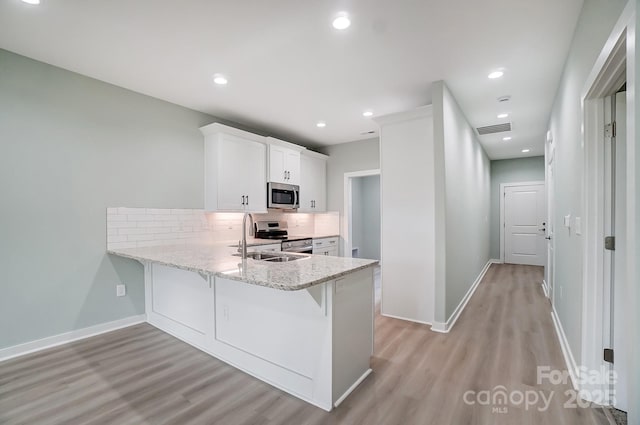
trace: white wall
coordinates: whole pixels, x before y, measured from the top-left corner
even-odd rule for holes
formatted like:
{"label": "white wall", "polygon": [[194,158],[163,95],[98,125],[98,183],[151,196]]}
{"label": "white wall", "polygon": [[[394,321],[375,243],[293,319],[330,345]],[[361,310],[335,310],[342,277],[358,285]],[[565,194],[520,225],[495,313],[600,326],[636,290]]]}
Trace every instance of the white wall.
{"label": "white wall", "polygon": [[418,109],[375,119],[381,126],[380,152],[381,162],[382,219],[381,223],[382,241],[381,256],[383,264],[382,271],[382,294],[381,313],[387,315],[431,324],[434,317],[435,264],[436,254],[435,186],[436,182],[432,106],[427,106]]}
{"label": "white wall", "polygon": [[[446,223],[445,236],[446,261],[445,316],[448,320],[461,302],[490,258],[489,252],[490,236],[489,222],[490,208],[490,162],[483,148],[475,136],[475,132],[444,82],[440,81],[433,84],[434,124],[436,128],[442,126],[445,174]],[[440,130],[436,130],[436,144],[439,134]]]}
{"label": "white wall", "polygon": [[[555,207],[554,228],[562,230],[562,216],[583,217],[583,166],[581,94],[587,78],[626,2],[622,0],[601,1],[597,0],[586,0],[577,26],[561,80],[554,102],[549,124],[556,146],[555,159],[556,163],[555,188]],[[568,341],[569,346],[577,363],[581,364],[582,290],[583,275],[582,252],[582,237],[572,232],[555,231],[555,264],[554,305]]]}

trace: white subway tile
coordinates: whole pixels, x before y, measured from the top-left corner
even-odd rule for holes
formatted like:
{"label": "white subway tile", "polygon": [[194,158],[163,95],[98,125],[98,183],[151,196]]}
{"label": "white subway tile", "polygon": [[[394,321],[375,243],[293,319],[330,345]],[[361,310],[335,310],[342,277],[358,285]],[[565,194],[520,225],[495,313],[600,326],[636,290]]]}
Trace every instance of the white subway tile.
{"label": "white subway tile", "polygon": [[124,221],[120,222],[112,222],[108,223],[108,228],[115,229],[129,228],[133,228],[137,227],[136,222],[133,222]]}
{"label": "white subway tile", "polygon": [[127,215],[121,214],[107,214],[107,222],[114,221],[127,221]]}
{"label": "white subway tile", "polygon": [[108,244],[107,249],[119,249],[134,248],[136,247],[136,243],[132,241],[133,242],[117,242]]}
{"label": "white subway tile", "polygon": [[118,209],[118,214],[124,214],[128,215],[137,214],[146,214],[146,208],[135,208],[121,207],[119,208]]}
{"label": "white subway tile", "polygon": [[129,234],[131,235],[127,235],[127,240],[130,241],[146,241],[153,240],[155,239],[155,235],[143,234]]}
{"label": "white subway tile", "polygon": [[145,228],[121,228],[119,229],[118,230],[118,234],[121,235],[130,235],[143,234],[147,233]]}
{"label": "white subway tile", "polygon": [[117,242],[124,242],[128,240],[126,235],[108,235],[107,237],[107,241],[108,243]]}

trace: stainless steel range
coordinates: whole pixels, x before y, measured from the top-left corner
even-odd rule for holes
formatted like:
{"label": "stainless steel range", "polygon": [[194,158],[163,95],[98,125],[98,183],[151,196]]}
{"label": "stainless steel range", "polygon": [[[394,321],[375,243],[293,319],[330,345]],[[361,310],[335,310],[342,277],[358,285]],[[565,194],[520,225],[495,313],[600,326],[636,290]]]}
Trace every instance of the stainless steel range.
{"label": "stainless steel range", "polygon": [[283,252],[312,253],[312,237],[308,236],[292,236],[288,235],[288,225],[286,221],[258,221],[255,225],[255,238],[262,239],[266,239],[281,240],[281,248]]}

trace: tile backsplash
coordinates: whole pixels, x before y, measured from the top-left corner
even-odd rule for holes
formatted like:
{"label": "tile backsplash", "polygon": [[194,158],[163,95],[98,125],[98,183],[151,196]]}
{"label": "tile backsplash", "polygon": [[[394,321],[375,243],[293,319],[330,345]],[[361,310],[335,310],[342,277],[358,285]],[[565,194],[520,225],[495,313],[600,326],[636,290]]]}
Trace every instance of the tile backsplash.
{"label": "tile backsplash", "polygon": [[[239,213],[211,213],[196,209],[119,208],[107,208],[107,249],[130,248],[149,246],[170,245],[193,243],[208,243],[218,241],[236,241],[241,234],[243,214]],[[253,214],[254,220],[284,220],[288,222],[290,235],[327,235],[339,234],[339,214],[335,212],[320,214],[286,213],[276,211],[265,214]]]}

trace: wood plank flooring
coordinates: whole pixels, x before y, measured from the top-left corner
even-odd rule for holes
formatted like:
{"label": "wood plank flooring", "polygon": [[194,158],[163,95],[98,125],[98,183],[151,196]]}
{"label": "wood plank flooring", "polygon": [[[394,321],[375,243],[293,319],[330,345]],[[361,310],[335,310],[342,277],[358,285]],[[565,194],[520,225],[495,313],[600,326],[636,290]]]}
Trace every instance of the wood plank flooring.
{"label": "wood plank flooring", "polygon": [[[0,424],[231,424],[354,425],[505,424],[608,424],[601,408],[565,408],[567,385],[536,384],[537,365],[560,369],[565,367],[550,315],[550,306],[541,289],[542,268],[529,266],[492,265],[450,334],[436,334],[426,326],[375,315],[375,352],[371,362],[374,371],[340,407],[328,413],[294,398],[211,357],[146,324],[139,325],[0,363]],[[467,405],[463,400],[465,392],[491,390],[502,384],[507,391],[542,391],[547,395],[554,392],[549,408],[541,413],[542,402],[527,408],[516,400],[506,405]]]}

